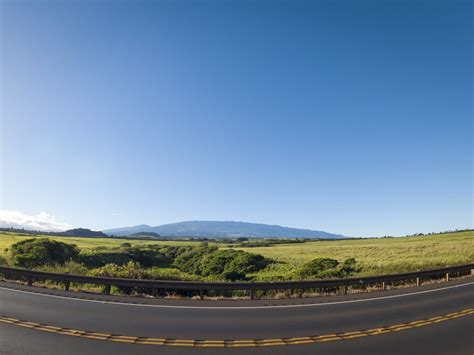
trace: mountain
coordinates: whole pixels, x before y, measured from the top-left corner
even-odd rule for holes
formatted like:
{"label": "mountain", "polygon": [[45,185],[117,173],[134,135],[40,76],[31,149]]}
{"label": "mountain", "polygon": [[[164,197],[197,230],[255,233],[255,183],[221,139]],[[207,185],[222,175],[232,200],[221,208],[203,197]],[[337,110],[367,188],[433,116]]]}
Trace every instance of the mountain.
{"label": "mountain", "polygon": [[142,225],[138,225],[129,227],[118,228],[103,230],[104,233],[108,235],[123,236],[128,236],[145,232],[153,232],[151,226],[144,224],[140,224]]}
{"label": "mountain", "polygon": [[286,237],[291,238],[343,238],[344,236],[321,231],[284,227],[276,225],[259,224],[253,223],[230,221],[187,221],[183,222],[162,225],[154,227],[146,225],[104,230],[103,232],[109,235],[124,236],[146,232],[158,233],[160,236],[173,237],[264,237],[282,238]]}

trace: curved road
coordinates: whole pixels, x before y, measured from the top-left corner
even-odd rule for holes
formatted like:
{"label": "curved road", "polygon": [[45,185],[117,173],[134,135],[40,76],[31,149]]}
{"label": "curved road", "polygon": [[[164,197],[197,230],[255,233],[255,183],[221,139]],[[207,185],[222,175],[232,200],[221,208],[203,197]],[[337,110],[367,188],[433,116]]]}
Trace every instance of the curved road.
{"label": "curved road", "polygon": [[446,283],[407,289],[366,294],[296,300],[258,301],[172,301],[71,293],[0,283],[0,354],[186,354],[190,353],[207,354],[357,354],[461,354],[472,355],[474,351],[474,280],[469,278]]}

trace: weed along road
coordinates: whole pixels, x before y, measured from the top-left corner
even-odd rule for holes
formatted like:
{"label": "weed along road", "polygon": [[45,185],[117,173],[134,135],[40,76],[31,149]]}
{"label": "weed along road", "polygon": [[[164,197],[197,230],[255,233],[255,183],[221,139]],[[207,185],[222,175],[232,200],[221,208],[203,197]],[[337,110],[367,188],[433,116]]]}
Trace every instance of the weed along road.
{"label": "weed along road", "polygon": [[403,289],[354,295],[282,300],[228,301],[162,300],[73,293],[4,283],[0,283],[0,354],[7,354],[257,354],[472,354],[474,350],[474,278],[466,278],[448,282]]}

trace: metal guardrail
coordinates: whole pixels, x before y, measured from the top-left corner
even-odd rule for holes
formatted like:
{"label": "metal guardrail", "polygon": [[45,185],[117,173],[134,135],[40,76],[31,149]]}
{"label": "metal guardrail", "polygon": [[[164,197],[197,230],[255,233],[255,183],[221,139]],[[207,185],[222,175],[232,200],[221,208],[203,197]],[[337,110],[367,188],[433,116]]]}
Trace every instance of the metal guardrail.
{"label": "metal guardrail", "polygon": [[235,291],[244,290],[249,291],[251,299],[255,290],[302,290],[318,288],[340,288],[345,295],[347,286],[365,286],[377,284],[381,284],[384,290],[386,284],[399,281],[410,280],[416,280],[416,284],[420,285],[423,278],[443,277],[449,282],[450,275],[456,273],[469,273],[474,274],[474,264],[466,264],[457,266],[406,273],[357,278],[334,279],[303,281],[248,282],[209,282],[187,281],[155,280],[84,276],[35,271],[14,268],[0,267],[0,273],[7,277],[22,277],[30,286],[34,281],[49,280],[63,282],[66,290],[69,290],[70,283],[104,285],[106,294],[110,293],[111,286],[173,291],[178,290],[199,291],[201,298],[205,291]]}

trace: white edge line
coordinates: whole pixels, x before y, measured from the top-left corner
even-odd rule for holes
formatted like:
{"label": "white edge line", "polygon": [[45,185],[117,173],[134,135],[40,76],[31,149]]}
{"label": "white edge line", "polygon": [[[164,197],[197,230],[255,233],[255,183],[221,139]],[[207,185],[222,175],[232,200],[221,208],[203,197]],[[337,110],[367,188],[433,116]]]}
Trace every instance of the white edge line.
{"label": "white edge line", "polygon": [[289,308],[309,307],[324,306],[355,303],[397,298],[410,296],[429,293],[442,291],[450,289],[468,286],[474,284],[474,280],[472,282],[428,290],[414,292],[403,294],[352,300],[321,303],[285,305],[261,306],[235,306],[231,307],[225,306],[218,307],[214,306],[181,306],[131,303],[111,301],[106,301],[85,299],[56,295],[44,294],[30,291],[20,290],[0,286],[0,289],[18,293],[33,294],[39,296],[56,298],[69,300],[72,301],[77,301],[116,305],[143,307],[162,308],[182,309],[225,310],[237,310],[260,309]]}

